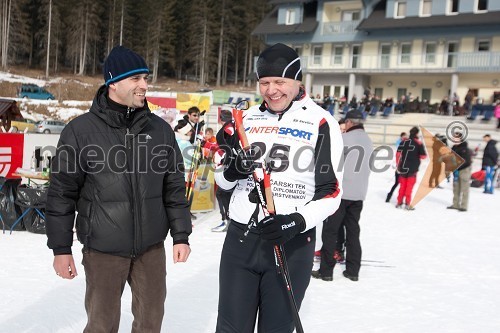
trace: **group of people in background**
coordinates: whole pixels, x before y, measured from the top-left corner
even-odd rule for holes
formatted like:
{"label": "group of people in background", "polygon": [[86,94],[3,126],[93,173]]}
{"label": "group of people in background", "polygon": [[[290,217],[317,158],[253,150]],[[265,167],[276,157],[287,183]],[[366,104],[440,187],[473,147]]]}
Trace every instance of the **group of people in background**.
{"label": "group of people in background", "polygon": [[[469,190],[471,182],[473,158],[477,153],[479,146],[474,150],[470,149],[462,133],[458,132],[452,138],[451,152],[447,144],[447,137],[437,134],[433,137],[431,166],[432,170],[428,180],[428,188],[441,188],[440,183],[444,168],[445,178],[449,179],[453,175],[453,203],[446,208],[464,212],[468,211],[469,197]],[[427,156],[424,146],[418,135],[419,130],[416,126],[410,130],[410,136],[402,132],[396,143],[396,162],[395,181],[386,197],[386,202],[390,201],[395,190],[399,185],[399,194],[397,200],[396,208],[401,208],[404,202],[406,210],[415,210],[411,204],[412,194],[421,160]],[[495,180],[499,166],[498,157],[497,142],[491,138],[491,135],[487,134],[483,136],[484,146],[480,176],[484,185],[484,194],[494,194]]]}
{"label": "group of people in background", "polygon": [[[474,120],[476,111],[472,112],[473,108],[481,108],[478,115],[485,113],[483,105],[487,108],[492,108],[489,112],[498,120],[497,129],[500,130],[500,100],[498,95],[494,93],[492,102],[487,106],[483,98],[474,96],[474,92],[470,88],[464,99],[464,103],[461,105],[459,96],[455,93],[451,96],[444,96],[440,103],[431,104],[427,99],[420,100],[419,96],[414,97],[411,92],[400,96],[398,100],[390,96],[383,100],[380,96],[372,94],[368,86],[364,91],[362,98],[358,99],[355,93],[349,101],[345,96],[339,98],[326,93],[323,98],[318,94],[316,95],[315,102],[331,113],[338,109],[339,114],[344,114],[349,110],[355,109],[363,112],[365,119],[367,115],[374,116],[379,112],[384,116],[388,116],[391,112],[398,113],[406,113],[410,112],[425,113],[434,113],[443,115],[466,116],[470,120]],[[489,120],[489,115],[483,120]]]}

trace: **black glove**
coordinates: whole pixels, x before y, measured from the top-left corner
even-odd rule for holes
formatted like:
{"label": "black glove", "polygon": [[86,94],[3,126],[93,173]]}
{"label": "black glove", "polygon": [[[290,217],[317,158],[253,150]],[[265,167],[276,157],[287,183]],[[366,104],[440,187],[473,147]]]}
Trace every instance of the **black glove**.
{"label": "black glove", "polygon": [[[249,200],[251,203],[260,204],[261,202],[260,197],[257,190],[257,186],[255,186],[249,194],[248,196]],[[264,182],[262,179],[259,183],[263,196],[264,201],[265,201],[264,188]],[[267,202],[263,202],[265,203]]]}
{"label": "black glove", "polygon": [[225,163],[227,167],[224,172],[224,177],[229,181],[233,181],[241,179],[245,179],[252,174],[255,169],[257,165],[255,162],[255,151],[251,148],[245,152],[238,144],[238,148],[233,149],[228,156],[226,152]]}
{"label": "black glove", "polygon": [[234,127],[233,121],[228,121],[221,128],[216,135],[216,140],[221,149],[224,149],[227,154],[227,150],[232,150],[232,148],[236,148],[238,146],[239,138]]}
{"label": "black glove", "polygon": [[305,229],[306,225],[304,218],[298,213],[293,213],[288,215],[272,215],[265,218],[258,223],[258,227],[261,232],[261,239],[268,240],[278,245],[283,244]]}

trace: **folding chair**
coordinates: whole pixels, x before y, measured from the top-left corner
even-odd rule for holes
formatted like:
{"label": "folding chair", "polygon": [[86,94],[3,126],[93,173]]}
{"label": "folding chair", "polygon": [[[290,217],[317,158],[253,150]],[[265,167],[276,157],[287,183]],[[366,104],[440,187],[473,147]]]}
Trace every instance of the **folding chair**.
{"label": "folding chair", "polygon": [[331,104],[328,108],[327,111],[333,116],[334,114],[335,104]]}
{"label": "folding chair", "polygon": [[27,216],[26,222],[34,222],[32,221],[28,221],[29,213],[33,211],[41,218],[45,221],[45,215],[41,210],[45,208],[47,197],[48,188],[43,186],[31,187],[26,187],[22,185],[18,187],[17,193],[16,204],[24,211],[21,215],[13,224],[10,229],[10,235],[18,223],[20,223]]}
{"label": "folding chair", "polygon": [[[6,229],[10,229],[10,222],[15,221],[20,214],[19,209],[15,204],[16,192],[15,190],[22,180],[18,179],[8,179],[4,177],[0,177],[0,204],[1,202],[0,211],[0,221],[2,224],[2,229],[4,234]],[[12,192],[9,191],[9,187],[12,187]],[[6,187],[7,191],[3,188]]]}
{"label": "folding chair", "polygon": [[469,117],[466,118],[469,120],[475,120],[478,115],[480,114],[481,110],[476,106],[475,105],[472,109],[471,113],[470,113]]}
{"label": "folding chair", "polygon": [[481,120],[483,121],[487,121],[491,120],[492,116],[493,118],[494,109],[492,108],[488,108],[486,109],[485,109],[483,117]]}
{"label": "folding chair", "polygon": [[382,116],[387,117],[389,116],[392,110],[392,107],[384,107],[384,110]]}

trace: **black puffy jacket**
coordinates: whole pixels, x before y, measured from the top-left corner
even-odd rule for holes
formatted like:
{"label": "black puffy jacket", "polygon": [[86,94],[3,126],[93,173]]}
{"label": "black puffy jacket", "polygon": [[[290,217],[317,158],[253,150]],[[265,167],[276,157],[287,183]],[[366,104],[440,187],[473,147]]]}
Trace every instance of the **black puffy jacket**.
{"label": "black puffy jacket", "polygon": [[495,166],[497,165],[498,155],[498,151],[496,147],[496,141],[492,139],[490,139],[486,145],[484,151],[482,162],[482,167],[483,169],[487,167],[488,166]]}
{"label": "black puffy jacket", "polygon": [[103,85],[97,93],[89,112],[71,121],[61,133],[56,156],[53,160],[46,210],[46,228],[49,248],[53,249],[55,254],[70,254],[72,245],[75,208],[78,212],[76,227],[78,239],[85,246],[104,253],[128,257],[139,255],[152,245],[164,241],[169,230],[175,243],[186,243],[191,232],[191,223],[188,204],[185,198],[184,174],[177,167],[184,162],[171,127],[163,120],[150,112],[147,106],[137,111],[128,129],[124,114],[110,110],[107,100],[107,88]]}
{"label": "black puffy jacket", "polygon": [[419,169],[420,164],[422,159],[426,157],[425,149],[423,144],[418,138],[414,136],[402,141],[398,147],[396,155],[397,165],[397,169],[401,177],[412,177],[416,175]]}
{"label": "black puffy jacket", "polygon": [[468,147],[468,143],[466,141],[456,144],[451,149],[465,161],[456,169],[459,171],[471,166],[472,160],[472,153],[470,149]]}

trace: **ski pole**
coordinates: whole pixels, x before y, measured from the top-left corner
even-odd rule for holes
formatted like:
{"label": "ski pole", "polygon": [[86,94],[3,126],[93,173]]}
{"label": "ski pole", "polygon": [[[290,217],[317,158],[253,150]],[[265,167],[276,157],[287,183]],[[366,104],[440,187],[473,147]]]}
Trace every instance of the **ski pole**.
{"label": "ski pole", "polygon": [[[188,181],[186,187],[186,197],[190,207],[194,196],[194,188],[197,176],[198,169],[201,157],[201,141],[198,137],[199,125],[200,119],[195,125],[194,132],[194,138],[196,145],[194,150],[192,162],[188,176]],[[205,109],[200,113],[200,117],[205,115],[206,111]]]}
{"label": "ski pole", "polygon": [[[283,278],[289,301],[296,330],[297,333],[304,333],[297,304],[294,296],[288,267],[284,249],[282,245],[274,245],[274,252],[276,263]],[[264,172],[264,192],[263,192],[259,182],[258,177],[255,171],[253,173],[253,178],[254,182],[264,214],[267,216],[275,214],[275,209],[270,182],[270,175],[267,171],[264,164],[263,170]],[[235,124],[235,128],[238,134],[241,146],[244,151],[248,151],[251,146],[246,135],[243,123],[243,109],[237,104],[232,111]],[[247,235],[253,224],[258,223],[254,221],[249,223],[245,232]]]}

